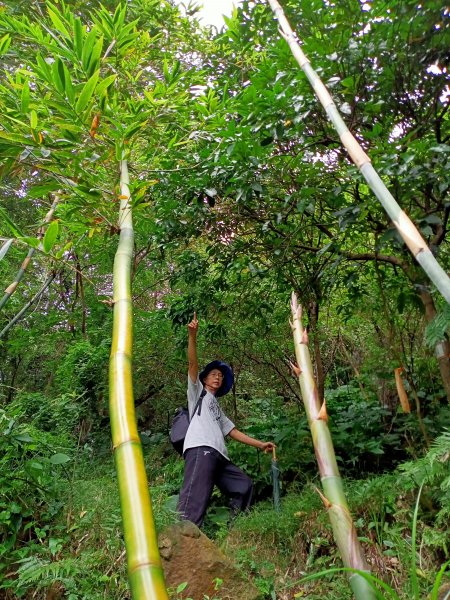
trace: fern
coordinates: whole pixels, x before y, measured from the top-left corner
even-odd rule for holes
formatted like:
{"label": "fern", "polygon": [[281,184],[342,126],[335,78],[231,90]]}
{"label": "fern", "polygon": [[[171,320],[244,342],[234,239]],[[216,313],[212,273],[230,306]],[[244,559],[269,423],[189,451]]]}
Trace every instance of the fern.
{"label": "fern", "polygon": [[436,524],[446,527],[450,516],[450,430],[445,430],[442,434],[434,440],[430,449],[423,457],[417,460],[403,464],[399,469],[403,472],[403,478],[406,483],[412,483],[414,486],[423,484],[429,488],[435,504],[439,507],[435,517]]}
{"label": "fern", "polygon": [[64,582],[65,579],[72,578],[76,575],[82,575],[80,574],[76,559],[69,558],[57,561],[47,561],[34,556],[17,561],[22,564],[17,571],[18,580],[22,584],[41,584],[41,586],[45,586],[55,581],[59,581]]}

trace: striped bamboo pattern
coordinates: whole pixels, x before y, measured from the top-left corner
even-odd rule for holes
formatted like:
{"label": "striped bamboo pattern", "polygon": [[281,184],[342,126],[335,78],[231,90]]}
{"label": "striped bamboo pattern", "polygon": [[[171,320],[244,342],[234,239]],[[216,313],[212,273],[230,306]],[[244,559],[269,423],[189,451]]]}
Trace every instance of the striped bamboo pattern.
{"label": "striped bamboo pattern", "polygon": [[114,262],[114,306],[113,335],[110,360],[109,378],[110,398],[110,416],[114,454],[117,472],[127,560],[129,584],[133,600],[168,600],[160,556],[141,444],[137,429],[135,413],[132,380],[132,318],[131,273],[134,245],[134,237],[127,162],[123,159],[120,163],[121,178],[120,183],[120,213],[119,220],[120,234],[119,243]]}

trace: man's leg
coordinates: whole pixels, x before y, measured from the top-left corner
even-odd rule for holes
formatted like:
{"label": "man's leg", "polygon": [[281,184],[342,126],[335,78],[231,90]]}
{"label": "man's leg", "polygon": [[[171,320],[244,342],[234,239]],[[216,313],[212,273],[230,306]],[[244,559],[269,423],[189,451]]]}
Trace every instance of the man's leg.
{"label": "man's leg", "polygon": [[183,485],[180,492],[177,509],[182,519],[191,521],[200,527],[203,521],[213,489],[221,455],[212,448],[205,446],[187,449],[184,455],[185,464]]}
{"label": "man's leg", "polygon": [[249,476],[245,474],[242,470],[230,462],[226,461],[216,479],[216,484],[223,493],[230,497],[230,505],[233,516],[234,515],[249,508],[251,504],[253,496],[253,483]]}

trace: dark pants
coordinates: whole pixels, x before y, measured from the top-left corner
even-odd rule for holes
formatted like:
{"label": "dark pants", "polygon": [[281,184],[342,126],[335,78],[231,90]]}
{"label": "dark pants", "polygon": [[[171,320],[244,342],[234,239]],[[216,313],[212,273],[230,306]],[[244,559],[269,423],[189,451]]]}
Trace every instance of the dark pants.
{"label": "dark pants", "polygon": [[213,489],[215,485],[230,498],[230,505],[233,515],[250,507],[253,491],[253,485],[251,480],[244,472],[222,456],[219,452],[207,445],[186,450],[184,457],[185,462],[184,481],[180,493],[177,509],[182,519],[191,521],[200,527],[203,521]]}

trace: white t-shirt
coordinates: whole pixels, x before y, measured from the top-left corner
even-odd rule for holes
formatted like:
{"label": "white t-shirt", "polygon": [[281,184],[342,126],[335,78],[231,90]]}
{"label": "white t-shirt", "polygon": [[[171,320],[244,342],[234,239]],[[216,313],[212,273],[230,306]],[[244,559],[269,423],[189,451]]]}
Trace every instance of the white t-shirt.
{"label": "white t-shirt", "polygon": [[203,386],[199,379],[194,384],[188,374],[188,388],[187,392],[189,413],[191,420],[185,439],[183,448],[183,452],[190,448],[202,446],[208,446],[214,448],[228,460],[228,456],[224,438],[228,435],[235,426],[234,424],[222,411],[215,396],[207,391],[201,402],[201,414],[198,416],[198,407],[194,414],[192,414],[198,399],[203,389]]}

